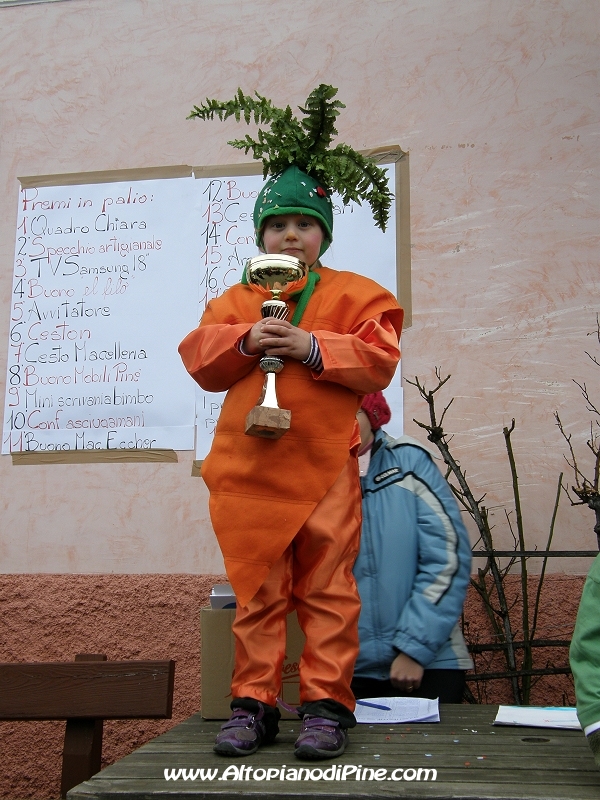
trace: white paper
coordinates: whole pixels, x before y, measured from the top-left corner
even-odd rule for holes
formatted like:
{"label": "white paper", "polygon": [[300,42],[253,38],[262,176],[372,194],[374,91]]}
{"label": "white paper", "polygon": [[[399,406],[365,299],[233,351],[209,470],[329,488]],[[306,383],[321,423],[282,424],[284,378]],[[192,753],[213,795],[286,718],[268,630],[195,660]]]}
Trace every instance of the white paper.
{"label": "white paper", "polygon": [[[198,318],[200,318],[210,300],[219,296],[231,286],[240,281],[245,261],[258,254],[252,217],[255,200],[264,183],[262,175],[215,178],[204,178],[196,180],[202,221],[199,284],[199,301]],[[335,269],[351,271],[371,278],[397,295],[395,213],[393,204],[386,234],[374,226],[370,205],[351,203],[345,208],[339,196],[334,195],[334,242],[323,258],[323,263]],[[196,391],[196,458],[201,461],[208,454],[225,393],[209,393],[199,387]],[[399,367],[386,397],[392,410],[392,421],[385,429],[396,438],[403,434],[403,416],[401,375]],[[394,189],[394,165],[388,165],[390,189]]]}
{"label": "white paper", "polygon": [[[415,697],[377,697],[358,700],[354,714],[358,723],[367,724],[382,723],[433,722],[440,722],[439,709],[439,699],[430,699]],[[378,708],[372,706],[382,706]]]}
{"label": "white paper", "polygon": [[[389,220],[385,233],[375,226],[370,206],[366,201],[361,205],[352,202],[344,206],[339,196],[334,194],[332,198],[334,211],[334,238],[332,244],[323,257],[323,263],[335,269],[350,271],[371,278],[397,296],[396,241],[395,216],[396,212],[395,202],[392,203]],[[388,170],[388,184],[391,192],[394,193],[394,165],[381,165]]]}
{"label": "white paper", "polygon": [[574,707],[541,707],[500,705],[493,725],[525,726],[563,729],[582,730]]}
{"label": "white paper", "polygon": [[203,460],[208,453],[211,447],[214,433],[226,392],[214,393],[206,392],[196,385],[196,460]]}
{"label": "white paper", "polygon": [[200,222],[195,179],[187,178],[21,189],[19,197],[2,452],[60,450],[173,448],[194,449],[194,386],[178,357],[177,344],[198,322],[197,287]]}

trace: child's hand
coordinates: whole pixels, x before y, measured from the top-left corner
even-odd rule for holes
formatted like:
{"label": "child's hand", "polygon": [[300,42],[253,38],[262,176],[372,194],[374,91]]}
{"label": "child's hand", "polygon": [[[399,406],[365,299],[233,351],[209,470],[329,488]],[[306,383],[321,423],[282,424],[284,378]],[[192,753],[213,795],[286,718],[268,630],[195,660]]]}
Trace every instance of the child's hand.
{"label": "child's hand", "polygon": [[263,336],[263,327],[266,319],[261,319],[253,325],[246,335],[243,341],[243,348],[246,353],[250,355],[262,354],[265,348],[259,343]]}
{"label": "child's hand", "polygon": [[258,344],[268,355],[289,356],[301,361],[307,359],[311,350],[311,338],[309,333],[293,325],[287,321],[268,318],[261,321],[262,329],[258,339]]}
{"label": "child's hand", "polygon": [[424,668],[417,662],[404,653],[399,653],[392,663],[390,670],[390,679],[392,686],[403,691],[410,692],[419,688],[423,677]]}

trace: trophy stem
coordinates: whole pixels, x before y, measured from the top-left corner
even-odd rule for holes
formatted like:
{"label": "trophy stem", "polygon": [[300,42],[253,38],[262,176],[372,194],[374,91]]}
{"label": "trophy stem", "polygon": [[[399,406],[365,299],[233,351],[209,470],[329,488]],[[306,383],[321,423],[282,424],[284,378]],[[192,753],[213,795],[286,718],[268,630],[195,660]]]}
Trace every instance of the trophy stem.
{"label": "trophy stem", "polygon": [[279,408],[276,392],[275,377],[275,372],[267,372],[265,376],[264,393],[264,399],[259,405],[259,407],[267,407],[277,409]]}
{"label": "trophy stem", "polygon": [[261,307],[261,314],[263,318],[269,317],[273,317],[277,319],[286,319],[289,313],[289,309],[286,303],[276,298],[264,301]]}

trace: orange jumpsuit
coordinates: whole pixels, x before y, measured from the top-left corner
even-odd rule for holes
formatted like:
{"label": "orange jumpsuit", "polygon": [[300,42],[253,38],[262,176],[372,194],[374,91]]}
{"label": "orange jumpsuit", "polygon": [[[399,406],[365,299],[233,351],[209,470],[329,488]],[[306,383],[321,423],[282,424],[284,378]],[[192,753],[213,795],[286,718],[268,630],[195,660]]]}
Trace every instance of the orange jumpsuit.
{"label": "orange jumpsuit", "polygon": [[202,474],[209,489],[211,518],[238,603],[234,633],[236,637],[236,663],[232,687],[234,697],[252,697],[273,706],[279,691],[285,644],[285,617],[294,606],[307,639],[300,666],[301,703],[331,697],[353,710],[355,702],[349,686],[358,649],[357,621],[360,605],[351,571],[358,548],[361,503],[356,460],[358,429],[355,417],[363,395],[387,387],[399,359],[398,343],[403,313],[392,295],[370,279],[321,266],[320,279],[298,326],[317,337],[324,367],[318,374],[294,359],[288,359],[276,379],[279,405],[292,411],[291,429],[276,441],[244,435],[244,419],[261,394],[264,376],[258,365],[259,357],[244,356],[236,347],[260,316],[261,296],[240,283],[209,304],[198,328],[184,339],[179,349],[187,370],[207,392],[228,390],[209,455],[203,463]]}

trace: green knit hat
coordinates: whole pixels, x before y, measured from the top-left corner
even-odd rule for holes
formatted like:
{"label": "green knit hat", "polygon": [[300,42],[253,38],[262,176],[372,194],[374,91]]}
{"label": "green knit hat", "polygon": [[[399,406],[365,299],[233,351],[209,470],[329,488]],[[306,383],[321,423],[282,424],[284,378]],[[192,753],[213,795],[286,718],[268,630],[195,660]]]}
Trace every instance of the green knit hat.
{"label": "green knit hat", "polygon": [[253,217],[258,246],[262,248],[262,229],[267,218],[271,216],[287,214],[302,214],[316,218],[324,228],[325,236],[319,253],[320,257],[328,248],[332,242],[333,220],[333,206],[329,194],[314,177],[309,176],[294,165],[272,177],[263,187],[256,200]]}

